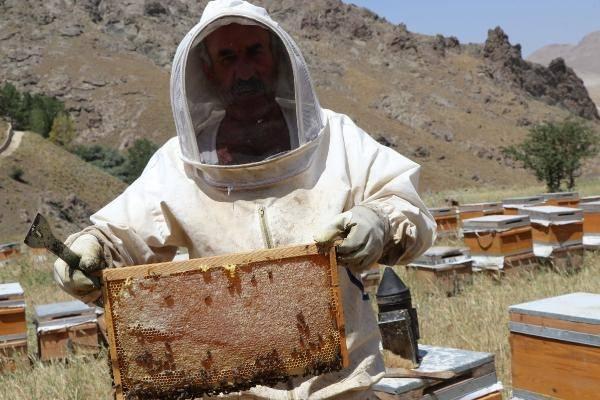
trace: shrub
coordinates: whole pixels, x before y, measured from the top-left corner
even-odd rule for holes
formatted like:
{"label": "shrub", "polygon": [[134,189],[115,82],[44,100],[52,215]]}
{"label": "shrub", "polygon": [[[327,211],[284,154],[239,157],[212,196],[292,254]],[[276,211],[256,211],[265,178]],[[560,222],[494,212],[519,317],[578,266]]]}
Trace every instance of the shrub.
{"label": "shrub", "polygon": [[107,147],[99,145],[93,145],[89,146],[81,145],[70,148],[70,151],[84,160],[104,170],[110,174],[119,177],[121,170],[121,168],[125,161],[125,158],[117,150]]}
{"label": "shrub", "polygon": [[16,166],[12,166],[9,175],[12,179],[22,183],[26,183],[27,182],[23,179],[24,171],[22,168]]}
{"label": "shrub", "polygon": [[114,149],[99,145],[86,146],[82,145],[76,146],[70,149],[71,152],[77,155],[84,160],[104,170],[108,173],[122,180],[127,183],[131,183],[140,176],[150,158],[158,148],[156,144],[146,139],[137,139],[127,151],[124,156]]}
{"label": "shrub", "polygon": [[76,133],[73,121],[67,113],[61,112],[54,120],[52,124],[52,128],[49,134],[49,140],[54,143],[61,146],[66,147],[70,145],[72,141],[75,137]]}
{"label": "shrub", "polygon": [[522,163],[525,168],[533,171],[538,180],[545,182],[549,191],[554,192],[562,190],[562,185],[566,184],[567,190],[574,189],[575,179],[581,175],[582,161],[597,154],[599,150],[599,138],[597,133],[581,121],[568,118],[561,122],[546,122],[532,127],[524,141],[520,144],[502,148],[503,153],[507,156]]}
{"label": "shrub", "polygon": [[131,147],[127,151],[127,159],[123,166],[122,173],[122,178],[126,183],[131,183],[140,176],[145,167],[152,156],[158,148],[157,145],[147,139],[137,139]]}

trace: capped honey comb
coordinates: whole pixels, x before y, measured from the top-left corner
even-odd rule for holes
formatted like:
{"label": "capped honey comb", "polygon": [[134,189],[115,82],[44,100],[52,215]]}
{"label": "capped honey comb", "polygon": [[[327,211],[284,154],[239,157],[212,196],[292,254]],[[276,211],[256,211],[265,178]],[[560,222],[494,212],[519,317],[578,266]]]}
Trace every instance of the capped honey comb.
{"label": "capped honey comb", "polygon": [[349,362],[345,340],[343,316],[334,250],[318,248],[313,244],[248,253],[104,270],[103,274],[105,311],[116,399],[185,398],[244,390],[256,385],[273,385],[295,376],[315,375],[347,367]]}

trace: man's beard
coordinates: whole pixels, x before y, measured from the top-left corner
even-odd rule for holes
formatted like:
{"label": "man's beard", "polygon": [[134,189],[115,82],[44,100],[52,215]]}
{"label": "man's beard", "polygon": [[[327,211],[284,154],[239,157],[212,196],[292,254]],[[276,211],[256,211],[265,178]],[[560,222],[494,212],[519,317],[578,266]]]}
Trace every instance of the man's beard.
{"label": "man's beard", "polygon": [[264,117],[273,107],[276,103],[274,93],[271,87],[257,77],[253,77],[247,80],[238,80],[227,90],[221,90],[220,93],[222,103],[230,116],[239,120],[255,120]]}
{"label": "man's beard", "polygon": [[256,77],[253,77],[247,80],[237,80],[229,90],[221,90],[220,93],[223,104],[226,108],[232,105],[240,104],[241,105],[249,101],[253,101],[258,97],[272,97],[272,90],[260,79]]}

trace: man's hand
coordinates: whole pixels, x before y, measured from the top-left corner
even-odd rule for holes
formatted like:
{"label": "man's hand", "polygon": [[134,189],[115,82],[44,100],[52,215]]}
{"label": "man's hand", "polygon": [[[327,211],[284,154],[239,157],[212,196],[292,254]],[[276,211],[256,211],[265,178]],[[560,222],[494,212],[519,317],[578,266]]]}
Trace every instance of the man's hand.
{"label": "man's hand", "polygon": [[337,239],[344,239],[337,248],[338,259],[349,267],[353,273],[360,273],[381,258],[386,242],[389,229],[385,221],[373,210],[364,206],[356,206],[349,211],[337,215],[331,223],[315,235],[314,239],[318,243],[331,243]]}
{"label": "man's hand", "polygon": [[57,259],[54,265],[54,274],[57,281],[67,292],[76,297],[83,297],[98,289],[99,285],[99,280],[94,277],[88,277],[95,271],[99,271],[107,267],[107,263],[104,257],[102,246],[94,236],[89,234],[85,234],[80,236],[71,244],[70,249],[75,253],[81,256],[79,267],[82,270],[71,269],[61,258]]}

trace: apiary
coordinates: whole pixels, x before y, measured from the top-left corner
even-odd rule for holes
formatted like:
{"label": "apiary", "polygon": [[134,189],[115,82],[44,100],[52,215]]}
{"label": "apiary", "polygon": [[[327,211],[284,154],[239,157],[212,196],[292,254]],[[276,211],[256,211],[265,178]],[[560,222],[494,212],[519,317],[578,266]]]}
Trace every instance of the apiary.
{"label": "apiary", "polygon": [[459,292],[466,283],[472,282],[472,259],[469,250],[465,248],[438,246],[434,246],[429,249],[421,256],[406,266],[415,271],[417,279],[439,288],[447,294],[451,295]]}
{"label": "apiary", "polygon": [[583,235],[583,213],[581,209],[552,206],[542,206],[538,207],[529,207],[520,209],[520,213],[530,217],[533,231],[533,250],[537,257],[550,257],[554,251],[574,246],[581,246]]}
{"label": "apiary", "polygon": [[18,243],[6,243],[4,244],[0,244],[0,261],[3,261],[13,257],[19,254],[20,254],[20,244]]}
{"label": "apiary", "polygon": [[15,360],[27,358],[27,331],[24,292],[19,283],[8,283],[4,284],[0,284],[0,372],[14,369],[14,365]]}
{"label": "apiary", "polygon": [[466,204],[459,207],[460,219],[463,221],[467,219],[475,218],[490,215],[501,215],[505,212],[502,206],[502,203],[496,202],[484,202],[480,203]]}
{"label": "apiary", "polygon": [[345,329],[334,249],[304,245],[174,262],[103,270],[105,316],[117,399],[188,397],[244,390],[258,384],[273,385],[294,376],[311,376],[341,369],[349,365],[345,339]]}
{"label": "apiary", "polygon": [[444,207],[440,208],[434,208],[428,209],[436,221],[438,237],[443,237],[450,236],[458,234],[459,226],[459,216],[456,207]]}
{"label": "apiary", "polygon": [[480,400],[501,400],[502,385],[497,379],[493,354],[456,349],[419,345],[419,354],[422,361],[417,369],[386,368],[386,376],[373,386],[375,396],[381,400],[457,400],[461,399]]}
{"label": "apiary", "polygon": [[95,354],[99,352],[96,308],[77,300],[73,301],[47,304],[35,306],[35,313],[34,318],[38,343],[38,355],[40,360],[45,361],[66,358],[70,353],[79,355],[90,354]]}
{"label": "apiary", "polygon": [[583,245],[587,248],[592,249],[596,249],[600,248],[600,200],[595,202],[583,203],[580,205],[583,211],[584,218],[583,223]]}
{"label": "apiary", "polygon": [[529,196],[525,197],[519,197],[504,199],[502,203],[504,211],[504,215],[518,215],[519,213],[518,209],[522,207],[539,206],[544,205],[545,201],[542,196]]}
{"label": "apiary", "polygon": [[541,195],[545,201],[545,205],[552,206],[567,207],[578,208],[580,203],[579,196],[578,192],[557,192],[555,193],[545,193]]}
{"label": "apiary", "polygon": [[509,310],[509,318],[513,392],[514,397],[525,399],[597,399],[600,391],[600,294],[582,293],[574,293],[511,306]]}

